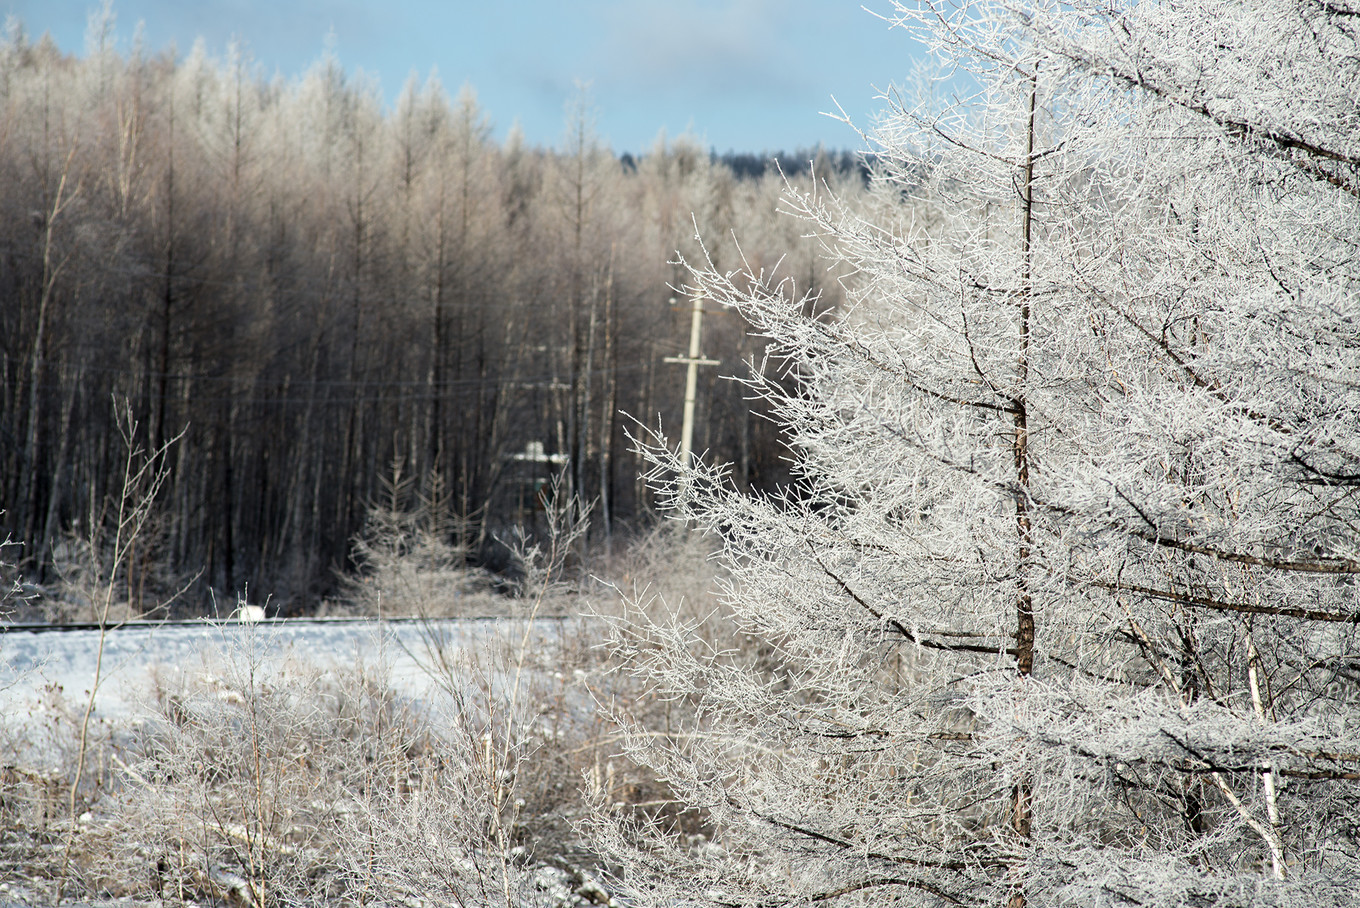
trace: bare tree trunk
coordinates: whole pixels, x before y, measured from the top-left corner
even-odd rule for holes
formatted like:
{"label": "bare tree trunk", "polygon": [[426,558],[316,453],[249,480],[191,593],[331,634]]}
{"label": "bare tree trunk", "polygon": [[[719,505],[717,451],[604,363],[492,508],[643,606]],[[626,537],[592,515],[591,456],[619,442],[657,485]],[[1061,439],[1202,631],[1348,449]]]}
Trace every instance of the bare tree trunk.
{"label": "bare tree trunk", "polygon": [[30,355],[29,376],[29,395],[24,453],[21,463],[23,489],[19,501],[25,512],[25,538],[33,539],[38,532],[38,504],[35,498],[41,423],[40,390],[46,359],[49,315],[57,279],[69,258],[69,254],[59,262],[53,263],[54,224],[71,198],[65,194],[77,143],[73,141],[64,163],[52,201],[43,216],[42,276],[36,326]]}
{"label": "bare tree trunk", "polygon": [[73,374],[63,374],[64,394],[58,424],[58,444],[53,464],[52,491],[49,496],[42,537],[35,543],[40,561],[45,564],[51,556],[52,542],[58,531],[58,521],[64,488],[71,430],[71,418],[76,396],[81,383],[81,371],[77,365]]}
{"label": "bare tree trunk", "polygon": [[611,244],[609,267],[606,282],[603,321],[604,330],[602,360],[602,398],[599,449],[600,512],[607,556],[612,555],[612,516],[613,504],[612,487],[613,471],[612,450],[617,402],[617,354],[615,341],[614,268],[615,244]]}
{"label": "bare tree trunk", "polygon": [[166,176],[166,237],[163,261],[163,280],[158,329],[158,353],[156,367],[156,393],[150,432],[152,450],[159,450],[165,430],[170,367],[172,323],[174,300],[174,275],[176,263],[174,137],[174,109],[172,92],[168,121],[168,158]]}
{"label": "bare tree trunk", "polygon": [[434,475],[444,473],[444,413],[442,405],[446,394],[448,346],[449,342],[445,326],[445,277],[447,249],[444,197],[445,191],[441,178],[439,206],[436,222],[436,257],[433,284],[431,288],[432,321],[433,335],[429,385],[430,389],[429,420],[429,475],[426,483],[432,483]]}
{"label": "bare tree trunk", "polygon": [[[1034,606],[1029,578],[1033,541],[1032,523],[1029,510],[1030,468],[1028,417],[1026,389],[1028,380],[1032,293],[1032,229],[1035,129],[1037,106],[1037,70],[1030,78],[1028,123],[1022,181],[1023,189],[1021,219],[1021,286],[1019,302],[1019,345],[1015,395],[1012,401],[1014,430],[1013,449],[1017,488],[1015,499],[1018,546],[1016,571],[1017,585],[1016,612],[1017,617],[1016,646],[1017,671],[1023,679],[1033,674],[1035,627]],[[1013,829],[1020,838],[1029,840],[1032,830],[1033,808],[1033,787],[1028,778],[1022,777],[1016,786],[1013,798]],[[1017,890],[1010,899],[1011,908],[1024,908],[1026,901],[1024,893]]]}
{"label": "bare tree trunk", "polygon": [[578,424],[578,437],[574,443],[579,455],[577,494],[583,501],[588,495],[585,483],[585,467],[590,455],[590,404],[593,396],[592,375],[595,368],[595,351],[598,326],[598,288],[592,287],[590,297],[583,362]]}

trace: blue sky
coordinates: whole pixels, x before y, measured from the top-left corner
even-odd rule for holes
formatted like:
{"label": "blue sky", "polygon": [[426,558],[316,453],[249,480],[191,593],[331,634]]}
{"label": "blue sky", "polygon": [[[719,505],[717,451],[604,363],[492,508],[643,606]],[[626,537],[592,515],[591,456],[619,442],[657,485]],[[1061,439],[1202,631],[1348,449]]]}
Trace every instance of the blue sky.
{"label": "blue sky", "polygon": [[[647,150],[663,127],[671,137],[687,131],[718,151],[776,151],[823,144],[835,148],[859,148],[862,142],[845,126],[819,114],[833,109],[832,96],[863,126],[882,104],[874,95],[908,77],[914,51],[909,39],[860,7],[887,12],[887,0],[479,0],[115,0],[119,46],[126,49],[139,22],[144,23],[146,46],[157,51],[174,44],[182,55],[202,36],[211,54],[220,55],[235,35],[266,74],[294,78],[320,59],[330,34],[343,68],[376,77],[389,104],[413,70],[423,80],[433,69],[452,96],[465,82],[475,89],[500,138],[517,119],[531,144],[559,146],[564,130],[564,107],[579,82],[589,83],[599,134],[616,152]],[[98,0],[0,0],[0,9],[20,19],[33,39],[48,31],[64,52],[83,53],[86,22]]]}

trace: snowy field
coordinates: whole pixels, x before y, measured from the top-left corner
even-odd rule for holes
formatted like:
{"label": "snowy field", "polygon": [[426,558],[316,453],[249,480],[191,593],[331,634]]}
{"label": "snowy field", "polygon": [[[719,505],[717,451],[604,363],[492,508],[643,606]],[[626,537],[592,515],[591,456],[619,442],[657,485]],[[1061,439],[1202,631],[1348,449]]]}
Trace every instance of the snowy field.
{"label": "snowy field", "polygon": [[[416,696],[429,687],[432,644],[437,642],[447,653],[507,645],[517,649],[526,632],[525,622],[513,619],[463,619],[419,620],[322,619],[265,621],[260,623],[204,622],[177,624],[130,624],[105,634],[100,684],[96,699],[97,712],[106,717],[125,715],[146,700],[156,677],[170,683],[185,673],[209,677],[227,660],[257,658],[270,664],[297,658],[323,669],[361,665],[370,671],[385,663],[392,685],[400,692]],[[0,715],[13,722],[57,689],[68,699],[84,702],[95,682],[100,636],[94,629],[45,631],[13,630],[0,635]],[[558,647],[566,621],[539,618],[530,629],[529,648],[537,662]]]}
{"label": "snowy field", "polygon": [[[243,679],[289,678],[298,665],[304,686],[311,670],[376,681],[436,713],[460,702],[456,689],[504,692],[511,684],[527,700],[551,689],[554,709],[587,716],[594,703],[580,691],[560,696],[570,683],[563,673],[563,656],[582,641],[583,622],[572,619],[510,619],[338,619],[128,624],[104,634],[102,662],[93,718],[118,734],[138,727],[149,717],[165,706],[165,692],[193,690],[237,703]],[[56,722],[71,730],[96,684],[96,663],[100,658],[100,633],[95,629],[30,630],[11,627],[0,635],[0,725],[21,733],[20,739],[45,740],[40,730]],[[0,880],[0,908],[18,908],[45,903],[47,891],[24,877]],[[534,883],[563,906],[580,904],[566,870],[545,866],[536,871],[543,879]],[[70,908],[140,908],[154,903],[120,900],[66,902]]]}

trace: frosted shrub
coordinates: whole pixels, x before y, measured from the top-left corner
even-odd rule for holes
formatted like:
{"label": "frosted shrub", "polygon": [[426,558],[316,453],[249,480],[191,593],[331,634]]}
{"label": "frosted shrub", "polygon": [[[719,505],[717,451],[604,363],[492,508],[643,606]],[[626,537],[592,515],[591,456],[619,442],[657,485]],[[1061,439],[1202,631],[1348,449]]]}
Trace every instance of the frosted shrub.
{"label": "frosted shrub", "polygon": [[348,601],[363,615],[447,617],[495,613],[496,603],[490,593],[490,578],[468,564],[468,550],[459,540],[464,536],[447,514],[442,498],[420,499],[397,469],[392,479],[385,481],[388,501],[370,508],[363,532],[355,538],[353,558],[359,573],[348,580]]}
{"label": "frosted shrub", "polygon": [[265,630],[250,629],[218,658],[160,678],[154,692],[154,715],[141,720],[134,731],[130,754],[123,761],[122,789],[103,832],[110,840],[107,887],[131,887],[131,893],[183,900],[220,899],[259,906],[322,900],[348,891],[343,849],[353,816],[374,788],[412,784],[426,766],[433,765],[433,742],[416,712],[394,695],[383,679],[359,667],[328,671],[273,651]]}

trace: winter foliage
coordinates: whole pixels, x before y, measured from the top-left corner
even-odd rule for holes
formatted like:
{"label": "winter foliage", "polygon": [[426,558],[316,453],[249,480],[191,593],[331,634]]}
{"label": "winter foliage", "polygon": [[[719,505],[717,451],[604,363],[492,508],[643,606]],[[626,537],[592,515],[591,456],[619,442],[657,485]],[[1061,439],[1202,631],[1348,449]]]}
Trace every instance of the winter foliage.
{"label": "winter foliage", "polygon": [[796,453],[796,483],[781,495],[740,494],[721,469],[683,468],[660,438],[647,444],[674,513],[721,539],[729,603],[747,635],[768,644],[767,659],[742,660],[692,647],[684,628],[639,613],[615,628],[619,650],[662,691],[698,704],[694,726],[669,737],[638,733],[632,749],[713,820],[715,840],[700,852],[660,828],[600,820],[639,904],[1314,905],[1350,903],[1360,881],[1356,604],[1360,308],[1360,7],[1334,1],[1019,4],[988,1],[896,4],[892,20],[927,45],[944,70],[939,99],[895,100],[871,136],[878,164],[870,206],[842,204],[834,194],[790,190],[786,203],[848,273],[846,309],[833,312],[767,275],[693,264],[693,291],[734,307],[764,336],[774,369],[753,372],[749,389],[767,400]]}
{"label": "winter foliage", "polygon": [[[455,546],[494,570],[507,561],[493,537],[535,519],[536,489],[564,462],[573,495],[597,500],[596,539],[646,519],[652,504],[623,432],[630,419],[678,421],[684,398],[665,355],[682,352],[689,319],[669,304],[678,272],[667,262],[677,248],[692,249],[696,226],[716,237],[740,232],[748,255],[776,260],[837,292],[791,221],[773,217],[781,181],[740,161],[723,162],[691,136],[659,137],[654,147],[617,157],[594,131],[593,106],[583,93],[568,113],[561,148],[530,147],[516,129],[499,142],[474,91],[411,78],[390,109],[372,82],[350,77],[331,54],[297,79],[272,78],[239,44],[214,57],[201,42],[185,53],[114,41],[108,5],[92,23],[89,53],[70,58],[11,18],[0,38],[0,533],[22,541],[28,580],[49,585],[67,571],[66,535],[88,536],[90,518],[118,488],[118,427],[109,400],[127,401],[150,451],[183,433],[168,457],[164,492],[127,567],[130,608],[145,613],[197,574],[176,614],[211,615],[210,589],[226,600],[245,587],[272,592],[282,610],[298,615],[340,587],[335,574],[367,556],[353,545],[393,466],[414,481],[412,496],[439,499],[457,518]],[[752,484],[774,486],[782,477],[779,442],[730,384],[706,369],[701,444],[734,461]],[[735,365],[755,352],[736,318],[707,324],[704,353]],[[862,173],[845,169],[845,191],[859,193]],[[824,173],[846,159],[818,153]],[[806,172],[807,157],[786,156],[786,166]]]}
{"label": "winter foliage", "polygon": [[[634,506],[657,500],[719,548],[717,621],[704,608],[693,535],[619,572],[644,590],[618,610],[595,603],[630,678],[598,663],[597,624],[585,624],[575,665],[539,663],[528,631],[497,649],[461,655],[431,632],[424,654],[440,695],[416,705],[378,672],[275,671],[249,651],[227,658],[214,678],[159,689],[144,725],[115,733],[58,709],[2,747],[0,842],[57,881],[109,893],[267,905],[290,903],[503,905],[609,902],[585,867],[616,870],[619,904],[748,908],[834,903],[842,906],[1283,906],[1354,904],[1360,890],[1360,6],[1354,0],[920,0],[888,14],[941,68],[918,97],[895,94],[867,139],[867,189],[854,180],[787,181],[788,220],[771,227],[757,213],[769,179],[750,194],[691,149],[661,144],[626,166],[592,142],[584,113],[563,152],[492,147],[470,96],[451,105],[436,86],[406,94],[391,118],[324,65],[297,86],[267,85],[195,54],[181,62],[95,53],[80,66],[13,38],[0,63],[7,173],[40,174],[3,387],[17,420],[7,464],[30,466],[56,450],[54,474],[11,469],[6,488],[25,510],[20,525],[48,546],[73,477],[109,473],[86,430],[86,374],[71,350],[119,322],[78,299],[143,301],[126,323],[137,343],[105,345],[153,366],[127,374],[154,415],[148,435],[177,514],[200,513],[229,527],[225,549],[168,518],[163,537],[179,563],[203,548],[232,552],[244,538],[263,558],[324,547],[321,523],[349,539],[377,481],[355,481],[355,464],[394,463],[386,506],[369,510],[354,602],[377,610],[401,600],[412,612],[438,612],[442,596],[482,587],[467,547],[488,530],[440,521],[492,503],[498,462],[555,436],[570,497],[596,490],[607,526],[627,362],[669,271],[655,255],[681,223],[761,238],[737,253],[684,240],[679,272],[709,309],[732,307],[726,344],[752,366],[732,409],[736,467],[680,459],[662,435],[642,435],[651,489],[632,489]],[[189,410],[187,387],[274,388],[276,457],[247,457],[230,396],[206,434],[172,466],[159,445]],[[584,537],[580,499],[547,514],[549,545],[522,540],[518,608],[543,615]],[[773,420],[791,454],[790,483],[757,482],[753,410]],[[286,462],[290,477],[269,488],[274,517],[233,522],[257,473]],[[765,254],[790,223],[821,245],[829,270]],[[28,753],[49,728],[73,771],[31,771]],[[365,403],[329,386],[405,389],[394,423],[381,395]],[[132,588],[132,548],[102,575],[106,627],[120,563]],[[249,359],[205,340],[223,333],[263,351]],[[636,390],[639,409],[664,397],[651,370]],[[226,250],[255,248],[252,284]],[[235,287],[209,319],[206,287]],[[348,479],[322,487],[334,451]]]}

